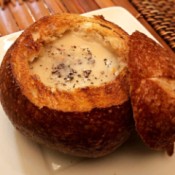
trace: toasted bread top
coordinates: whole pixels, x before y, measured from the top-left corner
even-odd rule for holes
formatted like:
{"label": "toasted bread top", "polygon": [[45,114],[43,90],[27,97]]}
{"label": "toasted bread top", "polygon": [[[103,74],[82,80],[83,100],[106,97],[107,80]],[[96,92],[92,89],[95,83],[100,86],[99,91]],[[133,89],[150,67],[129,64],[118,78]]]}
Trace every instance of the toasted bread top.
{"label": "toasted bread top", "polygon": [[[128,100],[128,84],[126,63],[128,54],[128,34],[119,27],[107,21],[103,17],[99,16],[91,18],[81,16],[72,14],[64,14],[60,15],[56,15],[45,17],[35,23],[25,30],[4,57],[9,59],[12,67],[12,72],[15,79],[17,81],[22,93],[33,103],[40,108],[46,106],[51,109],[66,111],[89,111],[95,108],[104,108],[121,104]],[[116,57],[113,59],[117,59],[117,65],[121,65],[121,68],[113,78],[106,82],[98,83],[94,85],[86,85],[88,86],[74,88],[70,90],[65,88],[55,88],[44,83],[38,75],[31,70],[32,63],[35,62],[36,58],[41,55],[46,48],[58,40],[58,41],[68,33],[75,33],[81,37],[85,35],[89,36],[111,51]]]}

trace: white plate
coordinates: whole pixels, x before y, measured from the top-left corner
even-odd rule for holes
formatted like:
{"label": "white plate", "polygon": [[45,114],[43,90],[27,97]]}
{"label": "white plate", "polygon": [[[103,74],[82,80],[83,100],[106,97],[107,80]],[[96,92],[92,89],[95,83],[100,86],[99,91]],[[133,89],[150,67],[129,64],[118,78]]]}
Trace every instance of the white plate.
{"label": "white plate", "polygon": [[[145,147],[139,139],[135,137],[131,138],[127,143],[113,153],[105,157],[97,159],[89,159],[77,158],[69,156],[53,151],[34,143],[23,136],[15,130],[4,113],[2,108],[0,105],[0,175],[167,175],[174,175],[175,155],[169,158],[165,153],[152,151]],[[113,7],[95,11],[85,14],[88,16],[95,14],[103,15],[107,19],[119,25],[130,34],[134,31],[138,30],[146,34],[150,37],[154,39],[154,37],[126,10],[120,7]],[[0,59],[1,61],[7,49],[11,45],[21,32],[17,32],[0,38]]]}

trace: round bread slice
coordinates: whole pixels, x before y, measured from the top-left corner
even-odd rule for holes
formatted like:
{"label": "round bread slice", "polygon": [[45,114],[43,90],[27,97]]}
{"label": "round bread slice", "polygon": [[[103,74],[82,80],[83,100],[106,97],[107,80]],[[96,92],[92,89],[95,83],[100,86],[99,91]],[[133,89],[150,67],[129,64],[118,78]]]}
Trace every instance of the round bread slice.
{"label": "round bread slice", "polygon": [[129,43],[130,50],[129,53],[128,65],[130,74],[131,96],[132,105],[134,114],[134,118],[137,130],[143,140],[150,148],[158,150],[166,150],[170,156],[173,152],[173,148],[175,139],[175,58],[164,50],[163,48],[145,35],[139,32],[132,33]]}
{"label": "round bread slice", "polygon": [[128,34],[117,26],[105,20],[100,16],[90,18],[72,14],[63,14],[45,17],[35,23],[25,30],[8,51],[5,56],[2,63],[0,73],[0,97],[2,105],[9,118],[17,129],[29,137],[36,141],[59,151],[73,155],[85,157],[98,157],[103,156],[113,151],[128,139],[133,125],[132,112],[129,97],[129,90],[127,74],[128,40]]}

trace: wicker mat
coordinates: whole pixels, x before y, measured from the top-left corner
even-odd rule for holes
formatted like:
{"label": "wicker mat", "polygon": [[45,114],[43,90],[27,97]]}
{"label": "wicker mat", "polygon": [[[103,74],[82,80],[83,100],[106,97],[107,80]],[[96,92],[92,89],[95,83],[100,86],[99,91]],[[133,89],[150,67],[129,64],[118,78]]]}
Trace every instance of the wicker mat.
{"label": "wicker mat", "polygon": [[135,7],[143,16],[157,32],[167,43],[172,49],[175,53],[175,0],[131,0],[131,2]]}

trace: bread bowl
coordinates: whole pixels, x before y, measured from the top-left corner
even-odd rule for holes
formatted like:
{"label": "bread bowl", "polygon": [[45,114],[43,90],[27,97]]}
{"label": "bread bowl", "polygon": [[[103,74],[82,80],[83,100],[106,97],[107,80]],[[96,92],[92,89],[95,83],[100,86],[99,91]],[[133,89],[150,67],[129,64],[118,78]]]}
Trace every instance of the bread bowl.
{"label": "bread bowl", "polygon": [[131,95],[131,99],[135,122],[136,128],[139,134],[145,143],[151,148],[157,150],[166,150],[170,156],[173,154],[174,145],[175,137],[175,90],[175,60],[174,56],[169,53],[165,50],[159,45],[145,35],[139,32],[136,32],[131,35],[129,42],[129,51],[128,66],[130,78]]}
{"label": "bread bowl", "polygon": [[13,124],[20,132],[39,143],[68,154],[85,157],[99,157],[110,153],[126,141],[129,136],[133,126],[132,111],[129,99],[129,88],[127,75],[128,39],[128,34],[117,26],[107,21],[101,16],[90,18],[72,14],[63,14],[61,15],[54,15],[42,18],[24,31],[7,52],[3,60],[0,71],[0,97],[2,105],[6,113]]}

